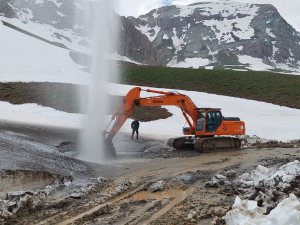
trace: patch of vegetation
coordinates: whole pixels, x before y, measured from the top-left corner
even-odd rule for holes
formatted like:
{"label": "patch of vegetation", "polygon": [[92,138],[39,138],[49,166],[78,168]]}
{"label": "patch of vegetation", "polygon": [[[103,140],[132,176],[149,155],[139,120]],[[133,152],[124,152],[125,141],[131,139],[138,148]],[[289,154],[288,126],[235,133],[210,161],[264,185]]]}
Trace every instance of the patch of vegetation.
{"label": "patch of vegetation", "polygon": [[78,95],[80,86],[76,85],[68,84],[46,83],[25,83],[18,82],[14,83],[0,83],[0,101],[4,101],[9,102],[12,104],[17,104],[36,103],[43,106],[50,107],[55,109],[72,113],[79,111],[79,97]]}
{"label": "patch of vegetation", "polygon": [[130,64],[123,66],[123,78],[122,83],[140,86],[160,87],[204,92],[216,94],[236,97],[267,102],[279,105],[300,109],[300,76],[292,75],[278,74],[270,72],[245,71],[219,70],[191,69],[174,68],[143,66],[138,66]]}

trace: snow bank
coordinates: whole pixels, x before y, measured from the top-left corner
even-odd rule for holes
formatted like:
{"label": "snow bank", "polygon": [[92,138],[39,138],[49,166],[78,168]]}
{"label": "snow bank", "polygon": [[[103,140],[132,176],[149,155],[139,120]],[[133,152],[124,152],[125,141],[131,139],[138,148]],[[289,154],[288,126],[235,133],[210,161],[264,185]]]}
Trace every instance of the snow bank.
{"label": "snow bank", "polygon": [[277,207],[271,211],[267,216],[262,214],[266,211],[261,208],[257,207],[257,202],[255,201],[242,200],[238,197],[236,197],[234,205],[232,206],[232,210],[227,213],[225,217],[226,223],[228,225],[288,225],[299,225],[300,217],[300,202],[294,194],[291,194],[289,198],[284,199],[283,201],[279,203]]}
{"label": "snow bank", "polygon": [[79,66],[73,62],[70,56],[70,51],[65,49],[60,48],[23,34],[5,26],[0,21],[0,34],[1,32],[0,41],[0,82],[46,82],[72,83],[77,84],[89,84],[89,78],[88,74],[81,70],[80,66]]}
{"label": "snow bank", "polygon": [[[278,168],[269,168],[259,165],[256,169],[249,173],[244,174],[232,181],[227,180],[227,183],[231,189],[237,188],[242,189],[243,196],[237,196],[231,210],[224,216],[227,225],[296,225],[300,224],[300,202],[295,195],[299,196],[299,188],[300,163],[297,159],[296,161],[288,163]],[[246,200],[240,200],[242,197]]]}
{"label": "snow bank", "polygon": [[0,102],[0,120],[10,122],[16,122],[26,124],[33,124],[43,126],[59,127],[68,128],[80,128],[81,124],[82,115],[69,113],[64,112],[53,109],[54,108],[45,107],[35,104],[31,104],[15,105],[5,102]]}
{"label": "snow bank", "polygon": [[246,173],[242,175],[239,179],[241,182],[246,184],[250,186],[257,185],[258,185],[260,181],[262,181],[266,184],[273,186],[275,185],[276,176],[281,178],[283,183],[290,183],[295,177],[295,176],[300,174],[300,161],[296,160],[285,165],[276,170],[277,169],[272,168],[270,169],[260,165],[254,170],[250,173]]}
{"label": "snow bank", "polygon": [[177,62],[177,58],[176,57],[168,63],[168,66],[172,67],[183,68],[192,68],[197,69],[204,66],[208,65],[210,62],[210,60],[209,59],[197,57],[193,58],[187,58],[183,61],[179,62]]}
{"label": "snow bank", "polygon": [[246,65],[249,65],[245,67],[247,68],[254,71],[265,71],[274,69],[273,67],[264,63],[263,62],[261,58],[257,58],[246,55],[238,55],[239,62]]}

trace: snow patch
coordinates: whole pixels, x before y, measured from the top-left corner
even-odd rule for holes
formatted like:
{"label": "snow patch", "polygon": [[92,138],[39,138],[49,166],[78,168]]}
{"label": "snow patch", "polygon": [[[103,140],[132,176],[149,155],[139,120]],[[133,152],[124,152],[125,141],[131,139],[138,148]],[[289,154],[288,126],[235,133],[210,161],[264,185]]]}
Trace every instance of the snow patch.
{"label": "snow patch", "polygon": [[57,127],[68,128],[80,128],[81,126],[82,115],[78,114],[68,113],[56,110],[55,109],[35,104],[30,104],[14,105],[7,102],[0,102],[0,109],[1,107],[0,116],[0,120],[10,122],[16,122],[24,124],[33,124],[43,126]]}
{"label": "snow patch", "polygon": [[251,186],[256,185],[258,185],[260,181],[262,181],[266,184],[272,185],[273,187],[275,183],[275,179],[278,175],[282,180],[282,182],[286,183],[290,183],[295,177],[295,176],[300,174],[300,162],[297,160],[295,161],[287,164],[283,166],[278,169],[270,169],[260,165],[254,170],[250,173],[246,173],[239,177],[240,182],[244,183]]}
{"label": "snow patch", "polygon": [[197,69],[204,66],[208,65],[210,62],[210,60],[205,58],[187,58],[183,61],[179,62],[177,62],[177,59],[170,61],[168,64],[169,67],[188,68],[192,68]]}
{"label": "snow patch", "polygon": [[239,61],[242,64],[249,64],[249,66],[246,66],[246,68],[254,71],[259,71],[275,69],[273,67],[264,63],[263,63],[261,58],[256,58],[246,55],[238,55]]}
{"label": "snow patch", "polygon": [[250,25],[253,18],[252,16],[248,16],[243,18],[229,19],[226,18],[221,22],[217,20],[207,20],[203,21],[203,24],[213,29],[217,38],[219,42],[226,43],[232,43],[236,41],[232,35],[232,34],[238,38],[242,40],[246,40],[252,38],[254,34],[254,30]]}
{"label": "snow patch", "polygon": [[294,194],[291,194],[290,197],[285,199],[277,205],[277,207],[271,211],[269,215],[264,215],[265,211],[261,208],[257,207],[257,202],[248,200],[242,200],[238,197],[236,197],[234,205],[232,206],[232,210],[227,213],[225,217],[226,223],[228,225],[248,225],[252,224],[259,225],[298,225],[300,220],[300,202]]}
{"label": "snow patch", "polygon": [[136,61],[130,59],[126,56],[122,56],[120,55],[116,52],[112,54],[109,58],[113,60],[115,60],[127,62],[139,65],[143,65],[142,64]]}
{"label": "snow patch", "polygon": [[148,39],[152,42],[154,41],[161,29],[161,28],[156,25],[155,27],[149,27],[148,23],[147,25],[143,26],[141,25],[137,27],[136,28],[148,37]]}
{"label": "snow patch", "polygon": [[275,38],[277,37],[272,33],[271,28],[267,28],[266,31],[266,32],[270,37]]}

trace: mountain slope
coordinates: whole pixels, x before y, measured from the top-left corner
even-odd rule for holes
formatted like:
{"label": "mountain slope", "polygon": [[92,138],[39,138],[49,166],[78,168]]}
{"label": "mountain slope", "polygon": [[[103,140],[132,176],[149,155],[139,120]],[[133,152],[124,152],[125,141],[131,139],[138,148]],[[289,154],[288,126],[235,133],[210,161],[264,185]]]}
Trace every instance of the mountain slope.
{"label": "mountain slope", "polygon": [[[87,30],[92,21],[87,21],[94,17],[87,15],[85,9],[88,5],[87,1],[81,0],[66,1],[60,0],[9,0],[0,2],[0,19],[7,25],[22,32],[26,31],[29,35],[37,37],[60,47],[66,48],[83,53],[89,53],[90,40],[88,36],[89,35]],[[161,65],[161,59],[156,49],[146,36],[139,32],[134,26],[131,21],[124,17],[120,17],[120,44],[116,50],[123,58],[145,64],[157,65]],[[90,0],[91,8],[93,3]]]}
{"label": "mountain slope", "polygon": [[300,68],[300,34],[281,17],[276,8],[271,5],[261,4],[247,4],[224,0],[211,2],[203,2],[186,6],[167,6],[153,10],[147,14],[136,18],[130,17],[129,19],[135,24],[136,28],[146,35],[164,56],[164,63],[169,66],[180,67],[189,67],[198,68],[204,66],[210,66],[220,68],[251,69],[258,70],[271,70],[275,69],[279,70],[298,71]]}
{"label": "mountain slope", "polygon": [[88,76],[85,72],[81,70],[81,67],[74,63],[71,59],[69,54],[69,50],[61,48],[31,37],[20,32],[5,26],[0,21],[0,75],[0,82],[29,82],[33,81],[40,82],[50,82],[88,84],[89,81]]}

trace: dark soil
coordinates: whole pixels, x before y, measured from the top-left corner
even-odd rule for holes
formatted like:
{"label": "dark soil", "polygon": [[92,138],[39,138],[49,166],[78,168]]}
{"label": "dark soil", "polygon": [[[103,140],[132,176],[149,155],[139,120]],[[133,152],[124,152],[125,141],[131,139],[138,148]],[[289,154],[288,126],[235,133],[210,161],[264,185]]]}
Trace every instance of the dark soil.
{"label": "dark soil", "polygon": [[[40,105],[71,113],[79,113],[84,106],[80,107],[79,101],[80,97],[79,93],[83,93],[87,91],[85,87],[77,85],[70,84],[52,83],[22,83],[0,83],[0,101],[5,101],[14,104],[36,103]],[[151,121],[160,119],[164,119],[173,115],[165,109],[160,107],[136,107],[135,113],[131,118],[137,119],[143,122]],[[110,96],[110,107],[111,108],[107,109],[107,113],[112,114],[115,110],[122,100],[122,96]]]}

